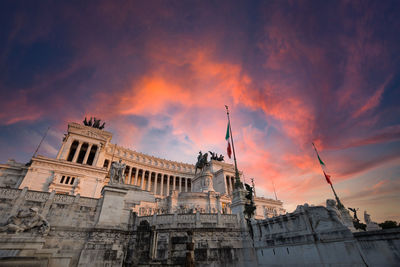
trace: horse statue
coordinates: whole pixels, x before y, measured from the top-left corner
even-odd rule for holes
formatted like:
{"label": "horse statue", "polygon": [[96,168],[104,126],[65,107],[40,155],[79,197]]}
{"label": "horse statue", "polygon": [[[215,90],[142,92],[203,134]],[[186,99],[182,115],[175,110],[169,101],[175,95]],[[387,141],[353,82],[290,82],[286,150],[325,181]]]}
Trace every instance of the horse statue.
{"label": "horse statue", "polygon": [[209,165],[208,158],[208,153],[202,154],[202,153],[200,150],[197,160],[198,160],[195,166],[195,174],[197,174],[197,169],[198,169],[202,170],[204,167]]}
{"label": "horse statue", "polygon": [[210,151],[209,152],[211,156],[211,160],[222,161],[224,161],[224,156],[221,154],[219,157],[217,153]]}
{"label": "horse statue", "polygon": [[89,122],[85,116],[85,118],[83,122],[84,125],[87,126],[88,126],[102,130],[105,126],[105,122],[104,121],[102,125],[101,123],[101,119],[97,119],[96,117],[90,117],[90,118]]}

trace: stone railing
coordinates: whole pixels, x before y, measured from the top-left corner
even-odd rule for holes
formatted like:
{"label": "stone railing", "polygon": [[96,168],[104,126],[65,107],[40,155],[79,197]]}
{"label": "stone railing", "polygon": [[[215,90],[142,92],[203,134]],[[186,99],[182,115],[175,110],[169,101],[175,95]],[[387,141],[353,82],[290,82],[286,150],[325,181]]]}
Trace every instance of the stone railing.
{"label": "stone railing", "polygon": [[130,150],[119,146],[111,145],[106,149],[107,153],[113,154],[114,156],[119,157],[146,165],[158,167],[167,170],[194,174],[195,170],[195,166],[191,164],[183,163],[169,160],[165,159],[159,158],[135,151]]}
{"label": "stone railing", "polygon": [[236,214],[217,214],[199,213],[194,214],[166,214],[160,215],[146,216],[136,217],[135,224],[137,227],[143,221],[147,221],[151,226],[155,226],[157,229],[176,228],[235,228],[239,227],[239,223],[240,219]]}
{"label": "stone railing", "polygon": [[0,225],[5,223],[10,216],[16,214],[20,209],[27,210],[34,207],[39,209],[39,213],[45,217],[49,222],[51,226],[70,226],[91,227],[95,225],[95,221],[99,212],[97,207],[99,199],[97,199],[82,197],[79,194],[75,196],[69,195],[35,191],[27,190],[27,188],[22,189],[0,188],[0,215]]}
{"label": "stone railing", "polygon": [[15,199],[19,196],[21,191],[20,189],[6,188],[0,188],[0,198],[5,199]]}

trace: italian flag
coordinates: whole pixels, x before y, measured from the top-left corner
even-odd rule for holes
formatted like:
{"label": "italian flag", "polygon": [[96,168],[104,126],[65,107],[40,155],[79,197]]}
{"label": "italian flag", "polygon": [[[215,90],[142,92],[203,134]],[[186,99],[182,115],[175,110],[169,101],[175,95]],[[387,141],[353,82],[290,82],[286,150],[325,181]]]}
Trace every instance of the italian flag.
{"label": "italian flag", "polygon": [[232,152],[231,148],[231,145],[229,140],[230,138],[230,123],[228,122],[226,134],[225,138],[227,142],[227,154],[230,159],[231,157]]}
{"label": "italian flag", "polygon": [[323,171],[325,177],[328,184],[332,185],[331,179],[330,181],[331,176],[327,174],[327,169],[325,164],[321,159],[315,146],[314,143],[312,143],[316,152],[319,162]]}

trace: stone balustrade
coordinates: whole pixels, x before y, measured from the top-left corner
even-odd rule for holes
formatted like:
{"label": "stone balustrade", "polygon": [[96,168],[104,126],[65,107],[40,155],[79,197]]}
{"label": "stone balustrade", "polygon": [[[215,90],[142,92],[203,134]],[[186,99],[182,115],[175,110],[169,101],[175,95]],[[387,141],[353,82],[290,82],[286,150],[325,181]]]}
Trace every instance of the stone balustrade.
{"label": "stone balustrade", "polygon": [[222,228],[239,228],[240,217],[236,214],[222,214],[196,213],[194,214],[167,214],[148,216],[144,216],[136,217],[135,226],[139,226],[142,221],[147,221],[151,226],[155,226],[157,230],[158,229],[181,228]]}
{"label": "stone balustrade", "polygon": [[195,173],[194,165],[163,159],[148,155],[121,147],[120,146],[110,145],[106,150],[108,154],[112,154],[116,158],[121,158],[128,161],[132,161],[146,165],[161,168],[167,170],[193,174]]}

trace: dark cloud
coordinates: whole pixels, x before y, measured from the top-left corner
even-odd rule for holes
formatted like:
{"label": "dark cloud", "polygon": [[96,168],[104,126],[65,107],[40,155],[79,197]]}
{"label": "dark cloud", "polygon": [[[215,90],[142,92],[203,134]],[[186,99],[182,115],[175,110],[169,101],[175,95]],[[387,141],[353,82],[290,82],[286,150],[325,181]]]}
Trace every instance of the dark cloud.
{"label": "dark cloud", "polygon": [[[340,179],[351,179],[352,175],[365,173],[398,157],[397,145],[387,146],[399,140],[400,111],[399,107],[400,35],[399,3],[395,1],[342,1],[338,2],[316,1],[182,1],[102,1],[60,2],[2,1],[0,9],[0,95],[1,159],[5,160],[10,154],[24,161],[30,153],[29,135],[12,135],[20,129],[39,133],[45,123],[51,124],[58,136],[63,134],[67,121],[81,121],[84,116],[97,116],[107,121],[107,129],[114,133],[115,142],[153,154],[191,162],[197,150],[207,146],[224,152],[225,115],[223,105],[228,104],[231,108],[241,163],[247,175],[260,177],[260,186],[269,189],[271,179],[275,179],[277,187],[286,189],[281,195],[294,202],[293,194],[300,199],[316,186],[318,170],[310,144],[313,140],[332,166],[343,173]],[[58,147],[59,139],[48,140],[49,147]]]}

